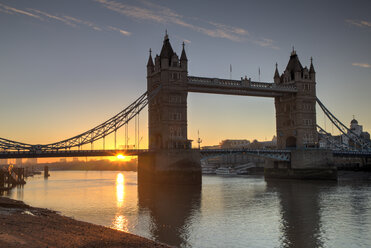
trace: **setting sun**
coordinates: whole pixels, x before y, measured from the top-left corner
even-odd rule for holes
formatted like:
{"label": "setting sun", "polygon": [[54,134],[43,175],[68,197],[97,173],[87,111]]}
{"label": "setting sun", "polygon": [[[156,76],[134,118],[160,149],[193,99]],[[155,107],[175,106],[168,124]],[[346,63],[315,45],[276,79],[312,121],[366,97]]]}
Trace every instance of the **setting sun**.
{"label": "setting sun", "polygon": [[118,158],[116,159],[123,160],[127,157],[123,156],[125,155],[119,154],[116,156]]}
{"label": "setting sun", "polygon": [[115,156],[109,157],[109,160],[112,161],[127,162],[131,161],[133,157],[131,156],[127,156],[120,153],[121,154],[116,154]]}

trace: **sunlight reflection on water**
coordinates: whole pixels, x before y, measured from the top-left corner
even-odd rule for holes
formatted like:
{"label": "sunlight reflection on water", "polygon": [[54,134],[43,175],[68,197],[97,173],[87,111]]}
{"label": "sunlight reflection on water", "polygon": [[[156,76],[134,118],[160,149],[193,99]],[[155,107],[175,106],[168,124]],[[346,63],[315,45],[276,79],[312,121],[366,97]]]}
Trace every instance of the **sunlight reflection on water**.
{"label": "sunlight reflection on water", "polygon": [[111,226],[115,229],[122,231],[128,232],[128,220],[125,216],[121,214],[125,196],[125,178],[123,174],[122,173],[118,173],[116,179],[116,192],[117,208],[117,212]]}
{"label": "sunlight reflection on water", "polygon": [[116,179],[116,193],[117,203],[117,207],[120,208],[122,207],[124,200],[125,191],[124,184],[125,183],[124,176],[122,173],[118,173]]}

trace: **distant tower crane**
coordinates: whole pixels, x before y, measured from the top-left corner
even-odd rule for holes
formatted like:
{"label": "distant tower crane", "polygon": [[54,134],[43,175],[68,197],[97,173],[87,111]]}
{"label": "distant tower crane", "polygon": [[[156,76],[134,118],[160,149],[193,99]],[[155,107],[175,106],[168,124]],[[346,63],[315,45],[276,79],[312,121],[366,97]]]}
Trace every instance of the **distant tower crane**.
{"label": "distant tower crane", "polygon": [[198,137],[197,141],[198,145],[198,149],[200,149],[200,144],[202,143],[202,139],[200,139],[199,133],[199,129],[198,131]]}

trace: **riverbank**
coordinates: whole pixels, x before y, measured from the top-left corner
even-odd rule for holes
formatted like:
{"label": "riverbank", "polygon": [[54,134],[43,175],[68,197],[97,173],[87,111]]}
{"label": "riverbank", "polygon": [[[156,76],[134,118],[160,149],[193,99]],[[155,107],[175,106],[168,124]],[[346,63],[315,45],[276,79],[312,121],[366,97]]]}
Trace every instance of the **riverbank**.
{"label": "riverbank", "polygon": [[109,228],[80,221],[78,221],[68,217],[62,216],[56,212],[46,209],[32,207],[27,205],[20,201],[9,199],[5,197],[0,197],[0,247],[25,247],[29,248],[50,247],[82,247],[86,248],[105,247],[155,247],[164,248],[168,246],[131,234],[119,231]]}

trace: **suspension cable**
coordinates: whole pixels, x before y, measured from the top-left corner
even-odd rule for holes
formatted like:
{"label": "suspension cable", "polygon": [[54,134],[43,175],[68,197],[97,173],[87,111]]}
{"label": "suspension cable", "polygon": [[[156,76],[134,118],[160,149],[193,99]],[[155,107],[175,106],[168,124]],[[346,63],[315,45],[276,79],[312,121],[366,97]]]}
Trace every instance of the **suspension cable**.
{"label": "suspension cable", "polygon": [[318,98],[315,99],[323,111],[330,120],[337,128],[342,133],[349,139],[353,141],[356,144],[362,149],[371,149],[371,147],[370,143],[360,137],[356,134],[350,129],[349,129],[339,120],[330,112]]}
{"label": "suspension cable", "polygon": [[[0,138],[0,149],[9,150],[20,150],[39,151],[43,151],[65,149],[69,149],[73,147],[80,147],[87,144],[92,143],[97,140],[101,139],[110,134],[117,131],[121,127],[128,124],[128,122],[138,114],[147,105],[160,90],[161,86],[159,86],[152,90],[148,91],[143,94],[135,101],[123,110],[117,114],[101,124],[83,133],[68,139],[53,143],[44,145],[33,145],[10,140],[2,138]],[[128,138],[126,140],[128,143]]]}

